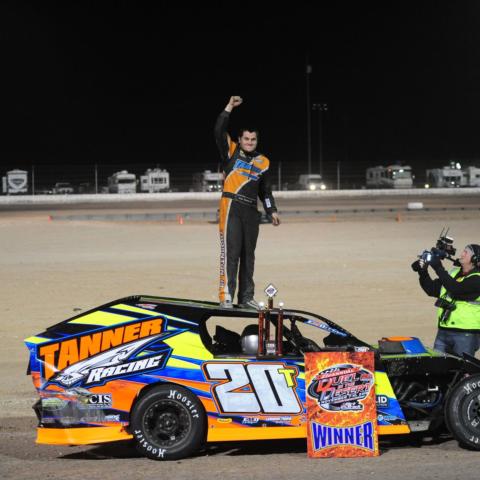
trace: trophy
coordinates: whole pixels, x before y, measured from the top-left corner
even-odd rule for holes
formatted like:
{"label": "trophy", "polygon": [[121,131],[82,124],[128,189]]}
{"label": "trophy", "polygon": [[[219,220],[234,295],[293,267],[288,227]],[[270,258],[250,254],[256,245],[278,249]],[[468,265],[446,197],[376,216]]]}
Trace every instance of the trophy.
{"label": "trophy", "polygon": [[[258,318],[259,322],[258,327],[258,333],[259,339],[257,356],[281,356],[283,352],[283,346],[282,342],[283,334],[283,302],[279,302],[278,308],[274,308],[273,303],[273,299],[278,292],[274,285],[269,284],[264,291],[267,296],[267,305],[263,302],[258,303],[260,306]],[[275,330],[274,337],[271,339],[270,327],[273,317],[276,317],[276,323],[274,320]]]}

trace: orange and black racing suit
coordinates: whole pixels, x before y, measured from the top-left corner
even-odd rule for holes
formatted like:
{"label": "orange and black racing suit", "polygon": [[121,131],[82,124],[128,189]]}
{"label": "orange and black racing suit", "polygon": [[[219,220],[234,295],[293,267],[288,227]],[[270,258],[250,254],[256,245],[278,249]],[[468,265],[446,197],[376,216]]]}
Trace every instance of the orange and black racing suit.
{"label": "orange and black racing suit", "polygon": [[262,201],[265,211],[269,214],[277,211],[269,182],[269,159],[257,152],[246,153],[231,139],[227,132],[229,117],[229,112],[223,111],[218,117],[215,127],[215,139],[220,152],[225,177],[222,197],[220,203],[219,227],[220,233],[220,274],[219,297],[220,301],[233,301],[236,287],[236,276],[239,268],[239,281],[238,304],[246,303],[254,297],[254,285],[253,278],[256,243],[259,231],[260,213],[257,209],[257,196]]}

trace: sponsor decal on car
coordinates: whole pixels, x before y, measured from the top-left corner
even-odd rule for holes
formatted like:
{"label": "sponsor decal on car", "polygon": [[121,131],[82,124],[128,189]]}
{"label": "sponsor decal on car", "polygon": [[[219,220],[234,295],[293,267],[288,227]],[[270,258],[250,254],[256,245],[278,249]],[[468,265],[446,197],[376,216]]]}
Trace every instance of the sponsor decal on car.
{"label": "sponsor decal on car", "polygon": [[78,362],[66,368],[55,375],[51,379],[52,382],[68,387],[81,383],[86,386],[91,386],[95,384],[102,383],[110,379],[142,371],[142,372],[162,367],[163,361],[167,357],[166,353],[162,353],[144,358],[128,360],[134,355],[140,351],[148,344],[153,342],[161,337],[161,335],[149,337],[114,348],[83,361]]}
{"label": "sponsor decal on car", "polygon": [[384,395],[376,395],[376,404],[377,408],[388,408],[389,404],[389,400],[388,396]]}
{"label": "sponsor decal on car", "polygon": [[[56,372],[61,371],[72,365],[111,349],[122,345],[126,345],[135,340],[153,336],[162,332],[164,322],[162,318],[134,323],[81,336],[43,345],[39,348],[38,353],[39,359],[42,363],[44,371],[43,376],[48,381]],[[76,382],[64,383],[66,385],[71,385]]]}

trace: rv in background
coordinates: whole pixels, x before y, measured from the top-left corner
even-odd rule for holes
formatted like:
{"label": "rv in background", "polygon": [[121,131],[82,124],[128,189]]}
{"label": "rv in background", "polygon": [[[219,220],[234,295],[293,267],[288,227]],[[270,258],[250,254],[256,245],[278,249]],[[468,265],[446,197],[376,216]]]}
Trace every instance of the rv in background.
{"label": "rv in background", "polygon": [[141,192],[147,193],[151,193],[166,192],[170,190],[170,175],[168,171],[157,168],[153,169],[147,169],[144,175],[140,176],[140,188]]}
{"label": "rv in background", "polygon": [[293,190],[307,190],[311,191],[326,190],[326,184],[324,183],[320,174],[300,174],[299,178],[297,183],[293,185]]}
{"label": "rv in background", "polygon": [[204,170],[206,171],[194,174],[193,179],[193,183],[192,190],[196,192],[218,192],[222,191],[223,185],[223,172],[212,172],[209,170]]}
{"label": "rv in background", "polygon": [[8,171],[4,177],[2,177],[2,193],[9,195],[12,194],[24,194],[28,193],[28,172],[23,170],[16,169],[14,170]]}
{"label": "rv in background", "polygon": [[136,175],[125,170],[123,170],[113,174],[112,176],[108,177],[108,189],[109,193],[129,194],[136,193]]}
{"label": "rv in background", "polygon": [[368,168],[366,171],[366,184],[367,188],[412,188],[413,184],[412,172],[410,166],[391,165],[389,166],[379,166]]}
{"label": "rv in background", "polygon": [[462,169],[462,181],[461,186],[470,187],[480,187],[480,168],[470,166]]}
{"label": "rv in background", "polygon": [[456,188],[462,186],[463,178],[463,173],[459,163],[451,163],[450,165],[439,168],[426,170],[426,188]]}
{"label": "rv in background", "polygon": [[480,168],[472,166],[462,168],[460,163],[451,161],[449,165],[442,168],[430,169],[426,171],[426,181],[425,188],[446,188],[469,187],[480,187]]}

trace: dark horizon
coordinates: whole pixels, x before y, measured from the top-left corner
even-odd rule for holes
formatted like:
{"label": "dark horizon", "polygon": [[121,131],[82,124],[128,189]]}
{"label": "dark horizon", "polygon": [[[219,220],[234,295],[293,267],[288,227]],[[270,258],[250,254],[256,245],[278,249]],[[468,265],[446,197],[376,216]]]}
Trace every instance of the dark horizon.
{"label": "dark horizon", "polygon": [[[419,178],[426,168],[441,167],[453,159],[480,166],[480,147],[477,136],[477,112],[480,108],[480,62],[478,50],[480,6],[475,2],[424,2],[382,6],[316,7],[308,2],[298,2],[293,9],[280,8],[265,14],[247,3],[226,7],[219,2],[208,8],[171,7],[165,1],[142,6],[126,0],[99,4],[79,4],[11,2],[0,6],[5,53],[3,82],[6,101],[7,124],[2,144],[2,173],[13,168],[35,169],[39,177],[59,181],[70,175],[90,176],[94,165],[129,168],[133,171],[157,165],[182,178],[205,169],[216,170],[219,159],[213,139],[213,122],[232,94],[241,95],[246,102],[232,114],[231,133],[247,123],[257,125],[261,135],[259,149],[271,159],[274,173],[281,161],[282,177],[292,178],[307,171],[306,64],[311,64],[310,87],[312,103],[327,102],[329,111],[322,113],[324,177],[333,181],[339,161],[343,177],[360,182],[367,167],[400,162],[411,166]],[[312,172],[318,172],[318,113],[312,110]]]}

